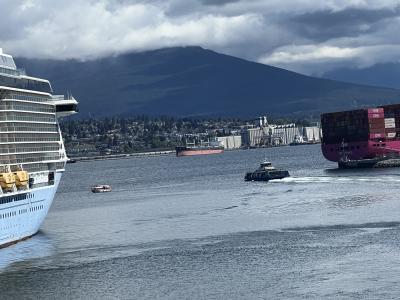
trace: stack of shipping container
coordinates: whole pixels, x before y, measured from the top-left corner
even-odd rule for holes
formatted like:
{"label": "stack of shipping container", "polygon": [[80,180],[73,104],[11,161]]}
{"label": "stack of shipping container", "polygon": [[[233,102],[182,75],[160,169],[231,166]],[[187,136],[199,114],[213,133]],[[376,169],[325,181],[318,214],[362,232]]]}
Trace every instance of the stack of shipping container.
{"label": "stack of shipping container", "polygon": [[400,138],[400,104],[395,104],[391,105],[388,105],[379,107],[384,110],[385,124],[385,135],[386,139],[391,140],[398,138]]}
{"label": "stack of shipping container", "polygon": [[341,143],[343,140],[347,142],[360,141],[367,140],[369,137],[369,125],[368,112],[364,108],[359,110],[331,113],[323,114],[321,118],[322,131],[323,139],[324,143],[328,144],[332,144]]}
{"label": "stack of shipping container", "polygon": [[323,154],[328,160],[340,162],[344,157],[347,159],[356,160],[380,157],[394,157],[396,154],[400,159],[400,104],[382,106],[377,108],[362,109],[350,111],[322,114],[321,121],[323,135],[322,148]]}
{"label": "stack of shipping container", "polygon": [[382,108],[372,108],[370,109],[366,109],[367,117],[368,115],[369,135],[369,139],[381,139],[385,138],[385,122],[384,109]]}
{"label": "stack of shipping container", "polygon": [[380,140],[385,139],[392,140],[400,136],[400,105],[391,105],[382,107],[332,113],[323,114],[321,118],[322,131],[324,143],[329,144],[339,143],[343,141],[348,142],[354,142],[372,140]]}

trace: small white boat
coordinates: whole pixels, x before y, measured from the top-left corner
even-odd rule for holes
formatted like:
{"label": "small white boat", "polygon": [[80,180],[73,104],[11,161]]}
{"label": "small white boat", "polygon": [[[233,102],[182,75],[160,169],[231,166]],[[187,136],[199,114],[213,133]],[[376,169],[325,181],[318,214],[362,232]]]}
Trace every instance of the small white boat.
{"label": "small white boat", "polygon": [[111,192],[112,190],[110,185],[95,185],[97,186],[92,186],[91,191],[94,193]]}

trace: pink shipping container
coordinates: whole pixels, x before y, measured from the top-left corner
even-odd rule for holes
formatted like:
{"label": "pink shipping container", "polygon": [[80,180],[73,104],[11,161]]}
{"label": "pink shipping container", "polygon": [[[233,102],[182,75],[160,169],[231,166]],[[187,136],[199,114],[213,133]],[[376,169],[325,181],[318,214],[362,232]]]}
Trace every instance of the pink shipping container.
{"label": "pink shipping container", "polygon": [[381,113],[372,113],[368,114],[368,119],[374,119],[381,118],[383,119],[384,118],[384,114],[383,112]]}
{"label": "pink shipping container", "polygon": [[374,134],[370,134],[370,139],[383,138],[385,137],[385,134],[383,133],[372,133]]}
{"label": "pink shipping container", "polygon": [[383,113],[384,113],[384,109],[382,108],[369,108],[368,110],[368,114]]}

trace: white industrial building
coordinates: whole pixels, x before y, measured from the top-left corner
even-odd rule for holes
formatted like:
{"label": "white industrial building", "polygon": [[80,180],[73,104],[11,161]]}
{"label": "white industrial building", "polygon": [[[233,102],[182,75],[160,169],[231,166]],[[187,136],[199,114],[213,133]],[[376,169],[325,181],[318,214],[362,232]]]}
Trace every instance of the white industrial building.
{"label": "white industrial building", "polygon": [[304,141],[311,142],[318,142],[321,140],[320,129],[319,127],[315,126],[311,127],[303,127],[302,130],[302,134]]}
{"label": "white industrial building", "polygon": [[298,137],[300,134],[299,128],[293,123],[292,124],[280,125],[270,125],[272,136],[273,136],[275,141],[280,141],[280,144],[285,145],[289,144],[295,141],[296,137]]}
{"label": "white industrial building", "polygon": [[239,135],[233,135],[231,136],[217,137],[217,141],[224,147],[224,149],[228,150],[241,148],[242,144],[242,137]]}
{"label": "white industrial building", "polygon": [[247,147],[256,147],[262,145],[265,137],[266,135],[264,128],[256,127],[258,128],[247,128],[243,130],[241,134],[242,140],[243,145]]}
{"label": "white industrial building", "polygon": [[268,124],[267,118],[264,116],[257,119],[258,127],[243,129],[241,134],[243,146],[248,147],[268,146],[287,145],[291,143],[300,141],[309,142],[319,142],[321,138],[320,128],[318,126],[302,127],[297,127],[295,123],[290,124],[280,125]]}

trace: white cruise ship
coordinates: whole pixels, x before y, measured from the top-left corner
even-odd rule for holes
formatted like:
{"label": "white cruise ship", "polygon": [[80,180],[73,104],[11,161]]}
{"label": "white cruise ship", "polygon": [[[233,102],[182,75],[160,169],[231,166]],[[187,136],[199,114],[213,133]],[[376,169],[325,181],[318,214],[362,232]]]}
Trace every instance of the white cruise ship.
{"label": "white cruise ship", "polygon": [[49,210],[65,167],[67,159],[57,118],[77,112],[77,101],[72,97],[56,96],[52,94],[52,89],[48,80],[27,76],[23,70],[17,69],[12,56],[5,54],[0,48],[0,248],[29,237],[37,233]]}

